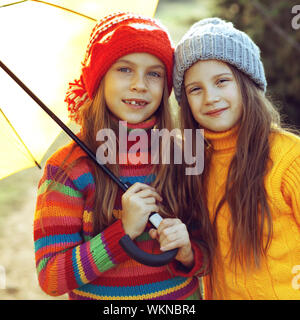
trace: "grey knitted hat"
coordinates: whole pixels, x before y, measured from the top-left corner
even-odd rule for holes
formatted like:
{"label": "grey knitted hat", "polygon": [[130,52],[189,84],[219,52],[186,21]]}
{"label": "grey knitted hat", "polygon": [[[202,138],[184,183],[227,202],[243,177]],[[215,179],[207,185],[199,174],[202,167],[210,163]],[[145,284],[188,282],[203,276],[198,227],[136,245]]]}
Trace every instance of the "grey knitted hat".
{"label": "grey knitted hat", "polygon": [[265,92],[267,84],[265,76],[264,68],[260,58],[260,51],[256,44],[243,32],[236,29],[231,22],[224,21],[219,18],[207,18],[195,23],[183,37],[176,47],[175,54],[175,61],[173,77],[174,91],[177,101],[180,102],[182,86],[184,79],[184,74],[186,70],[199,60],[204,60],[215,59],[223,61],[233,65],[246,74]]}

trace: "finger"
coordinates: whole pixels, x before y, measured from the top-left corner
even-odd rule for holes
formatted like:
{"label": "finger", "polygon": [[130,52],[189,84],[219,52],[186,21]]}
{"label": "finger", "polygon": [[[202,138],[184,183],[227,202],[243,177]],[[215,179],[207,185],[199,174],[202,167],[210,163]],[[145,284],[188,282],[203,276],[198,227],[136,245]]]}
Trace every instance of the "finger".
{"label": "finger", "polygon": [[189,235],[186,228],[184,224],[179,224],[181,225],[175,225],[171,227],[164,229],[160,234],[158,231],[159,235],[160,242],[162,246],[170,242],[172,242],[178,240],[182,242],[182,244],[186,244],[189,240]]}
{"label": "finger", "polygon": [[153,197],[149,198],[147,198],[143,199],[144,203],[149,204],[155,204],[156,203],[156,199]]}
{"label": "finger", "polygon": [[176,240],[162,245],[160,246],[160,250],[164,252],[165,251],[167,251],[178,248],[180,248],[184,245],[178,240]]}
{"label": "finger", "polygon": [[161,251],[170,250],[176,248],[181,248],[190,245],[190,240],[188,236],[185,236],[183,237],[177,234],[173,235],[172,233],[172,235],[168,240],[166,239],[162,241],[160,240]]}
{"label": "finger", "polygon": [[178,236],[177,232],[171,232],[173,233],[169,233],[166,235],[160,235],[159,238],[160,244],[162,247],[168,244],[178,240],[179,237]]}
{"label": "finger", "polygon": [[158,238],[158,234],[156,229],[153,228],[149,230],[149,234],[152,239],[156,240]]}
{"label": "finger", "polygon": [[127,193],[131,194],[136,193],[142,190],[146,189],[150,189],[154,191],[155,191],[155,188],[146,184],[138,182],[135,183],[131,186],[130,186],[126,192]]}
{"label": "finger", "polygon": [[141,190],[135,194],[141,198],[148,198],[152,197],[156,199],[158,201],[162,201],[162,197],[154,190],[150,189],[143,189],[145,190]]}
{"label": "finger", "polygon": [[[162,220],[158,228],[158,231],[160,235],[162,235],[164,231],[168,229],[168,228],[172,228],[173,226],[183,224],[180,219],[174,218],[166,218]],[[172,231],[167,231],[170,232]]]}
{"label": "finger", "polygon": [[146,204],[145,207],[146,210],[149,211],[149,215],[154,212],[159,213],[160,209],[159,206],[158,206],[155,204]]}
{"label": "finger", "polygon": [[150,195],[155,195],[159,201],[162,201],[162,199],[158,193],[157,193],[155,188],[146,184],[141,183],[137,182],[128,189],[123,195],[124,198],[129,197],[133,195],[138,194],[142,197],[146,197]]}

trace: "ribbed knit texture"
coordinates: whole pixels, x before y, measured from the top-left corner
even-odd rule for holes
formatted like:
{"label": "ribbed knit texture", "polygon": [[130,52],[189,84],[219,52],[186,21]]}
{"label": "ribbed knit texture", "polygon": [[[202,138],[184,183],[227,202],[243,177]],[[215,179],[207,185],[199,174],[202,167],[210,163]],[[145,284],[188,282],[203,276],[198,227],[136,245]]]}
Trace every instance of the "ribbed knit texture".
{"label": "ribbed knit texture", "polygon": [[[238,265],[235,274],[235,268],[230,262],[230,257],[228,253],[230,249],[230,240],[227,230],[231,215],[227,203],[221,208],[217,220],[217,229],[219,240],[220,257],[214,266],[217,279],[215,286],[216,296],[211,297],[207,276],[205,280],[205,298],[224,299],[300,299],[300,289],[293,288],[292,283],[297,274],[292,273],[293,267],[300,264],[300,138],[285,132],[280,133],[272,133],[270,139],[270,156],[273,163],[273,167],[265,178],[265,186],[269,199],[273,222],[273,237],[266,259],[262,259],[261,266],[258,270],[245,271]],[[229,165],[235,151],[237,136],[237,126],[228,131],[220,133],[205,131],[206,138],[212,143],[213,151],[208,182],[208,208],[211,215],[214,211],[225,191],[225,183]],[[267,226],[265,226],[265,236],[267,236]]]}
{"label": "ribbed knit texture", "polygon": [[233,27],[232,22],[226,22],[218,18],[208,18],[199,21],[193,25],[183,37],[178,44],[175,51],[175,62],[173,75],[174,93],[179,103],[181,99],[181,93],[185,71],[191,67],[195,63],[200,60],[205,60],[214,59],[226,62],[234,66],[249,76],[261,89],[265,91],[267,85],[263,65],[260,58],[260,50],[247,34]]}
{"label": "ribbed knit texture", "polygon": [[[56,152],[47,162],[44,174],[39,184],[38,195],[34,224],[34,235],[36,262],[38,277],[41,288],[48,294],[55,295],[69,294],[70,299],[170,299],[199,299],[198,290],[199,286],[196,274],[202,267],[202,252],[196,243],[191,242],[195,256],[195,264],[192,270],[186,271],[175,261],[166,266],[158,267],[151,267],[145,266],[131,259],[123,250],[118,243],[124,233],[121,220],[117,220],[97,236],[92,236],[92,220],[94,213],[90,202],[95,191],[94,179],[89,166],[89,161],[82,150],[77,147],[67,161],[67,164],[83,156],[79,163],[69,171],[67,179],[61,183],[57,184],[54,191],[45,195],[46,187],[57,178],[56,172],[73,145],[72,143]],[[151,175],[151,164],[129,165],[120,165],[121,180],[132,183],[139,182],[151,183],[155,177]],[[145,231],[135,240],[140,248],[151,253],[159,253],[159,243],[151,239],[147,232],[151,225],[147,225]],[[122,213],[120,194],[115,202],[114,216],[119,218]],[[128,150],[134,142],[128,141]],[[151,119],[147,125],[154,126]],[[145,128],[144,122],[139,128]]]}

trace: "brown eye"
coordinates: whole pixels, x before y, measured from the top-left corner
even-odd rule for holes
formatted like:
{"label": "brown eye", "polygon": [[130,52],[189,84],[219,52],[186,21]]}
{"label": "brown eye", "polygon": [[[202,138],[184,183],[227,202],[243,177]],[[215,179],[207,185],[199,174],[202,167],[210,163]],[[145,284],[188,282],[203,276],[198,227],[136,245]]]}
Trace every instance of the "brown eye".
{"label": "brown eye", "polygon": [[226,83],[227,82],[231,80],[223,78],[221,80],[220,78],[217,82],[217,85],[221,85]]}
{"label": "brown eye", "polygon": [[189,93],[195,93],[200,91],[202,89],[199,87],[193,87],[195,88],[191,88],[189,91]]}

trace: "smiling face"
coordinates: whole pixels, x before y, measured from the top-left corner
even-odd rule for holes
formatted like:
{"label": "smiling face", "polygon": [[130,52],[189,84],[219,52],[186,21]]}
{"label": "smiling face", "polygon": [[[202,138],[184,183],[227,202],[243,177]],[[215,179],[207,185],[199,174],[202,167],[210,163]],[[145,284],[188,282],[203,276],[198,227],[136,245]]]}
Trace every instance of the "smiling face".
{"label": "smiling face", "polygon": [[116,117],[124,121],[134,124],[142,122],[152,116],[159,107],[162,99],[165,80],[165,68],[163,63],[156,57],[147,53],[134,53],[123,56],[113,64],[104,77],[104,95],[107,107]]}
{"label": "smiling face", "polygon": [[241,117],[242,113],[242,97],[236,80],[231,70],[227,64],[216,60],[204,60],[196,63],[186,71],[184,81],[185,91],[194,119],[198,122],[201,127],[214,131],[219,132],[228,130],[237,124]]}

